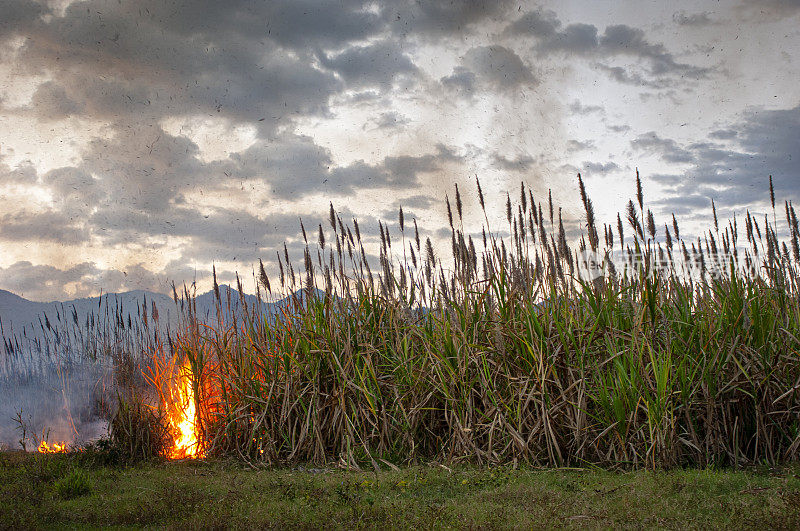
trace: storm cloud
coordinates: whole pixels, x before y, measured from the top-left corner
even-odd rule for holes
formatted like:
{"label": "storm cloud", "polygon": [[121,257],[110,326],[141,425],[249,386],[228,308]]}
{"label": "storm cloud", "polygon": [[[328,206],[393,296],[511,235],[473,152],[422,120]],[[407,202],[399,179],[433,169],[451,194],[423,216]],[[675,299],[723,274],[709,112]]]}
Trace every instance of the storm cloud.
{"label": "storm cloud", "polygon": [[717,130],[710,133],[708,140],[683,144],[671,139],[663,138],[652,132],[641,136],[632,142],[633,150],[655,152],[664,160],[687,165],[682,173],[654,175],[653,179],[664,184],[667,188],[669,198],[661,200],[661,204],[672,209],[681,208],[685,210],[699,204],[710,204],[711,199],[731,209],[765,204],[769,198],[768,176],[773,176],[775,192],[778,199],[796,201],[800,196],[800,122],[800,106],[786,110],[751,109],[745,112],[742,121],[733,125],[733,129]]}

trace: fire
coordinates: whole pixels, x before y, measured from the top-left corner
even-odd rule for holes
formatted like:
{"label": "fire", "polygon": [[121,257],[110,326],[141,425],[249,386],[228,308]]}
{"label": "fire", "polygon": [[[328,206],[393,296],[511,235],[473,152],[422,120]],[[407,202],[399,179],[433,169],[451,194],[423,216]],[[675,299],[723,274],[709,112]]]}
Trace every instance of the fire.
{"label": "fire", "polygon": [[172,392],[172,401],[174,408],[171,418],[174,441],[173,447],[169,455],[170,459],[199,458],[204,456],[200,447],[198,435],[196,403],[191,381],[191,370],[187,361],[182,368],[178,376],[176,385]]}
{"label": "fire", "polygon": [[46,441],[42,441],[38,447],[38,452],[43,453],[66,453],[67,449],[66,443],[59,444],[54,442],[51,447]]}

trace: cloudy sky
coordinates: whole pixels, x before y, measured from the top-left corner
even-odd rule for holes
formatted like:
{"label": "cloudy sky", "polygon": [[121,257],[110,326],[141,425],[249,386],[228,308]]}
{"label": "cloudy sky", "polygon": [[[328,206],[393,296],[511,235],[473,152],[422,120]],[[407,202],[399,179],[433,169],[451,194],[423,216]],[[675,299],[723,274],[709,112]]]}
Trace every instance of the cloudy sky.
{"label": "cloudy sky", "polygon": [[169,280],[193,282],[206,289],[212,262],[228,281],[235,270],[248,275],[259,257],[269,265],[284,240],[299,259],[299,216],[310,227],[325,218],[330,200],[344,218],[357,216],[367,231],[377,234],[378,219],[394,220],[400,204],[435,240],[446,218],[442,197],[457,183],[471,191],[477,174],[499,214],[508,190],[515,194],[522,179],[543,199],[549,187],[569,218],[580,216],[575,173],[583,173],[601,219],[608,221],[629,199],[635,167],[641,169],[649,205],[662,215],[674,211],[685,227],[706,219],[712,197],[726,214],[765,208],[767,175],[773,174],[779,197],[800,200],[800,1],[792,0],[514,2],[467,0],[258,0],[0,0],[0,287],[39,301],[134,289],[165,291]]}

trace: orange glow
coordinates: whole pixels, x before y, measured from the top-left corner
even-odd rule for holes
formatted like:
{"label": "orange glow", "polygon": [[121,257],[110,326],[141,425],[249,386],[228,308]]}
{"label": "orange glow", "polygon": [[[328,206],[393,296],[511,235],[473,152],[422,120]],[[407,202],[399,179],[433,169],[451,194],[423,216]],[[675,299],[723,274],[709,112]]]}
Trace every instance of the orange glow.
{"label": "orange glow", "polygon": [[[204,324],[188,326],[171,338],[169,354],[165,354],[163,345],[159,344],[154,351],[151,363],[142,374],[158,394],[158,410],[166,413],[171,439],[171,448],[165,455],[171,459],[205,458],[210,450],[208,435],[204,430],[214,424],[210,421],[222,413],[221,403],[226,381],[214,347],[215,338],[244,338],[243,343],[255,350],[260,348],[257,338],[252,336],[252,331],[244,326],[239,331],[232,326],[218,331]],[[236,376],[265,384],[271,383],[277,377],[272,372],[286,370],[282,365],[275,369],[264,364],[247,364],[239,368],[242,372]],[[265,356],[292,357],[275,347],[274,352],[266,352]],[[255,415],[251,413],[251,422],[255,423]],[[209,331],[207,336],[200,332]]]}
{"label": "orange glow", "polygon": [[191,370],[187,361],[178,373],[175,387],[171,392],[171,401],[173,408],[170,417],[173,430],[174,444],[168,458],[173,459],[198,458],[204,457],[200,447],[197,426],[197,416],[195,396],[191,381]]}
{"label": "orange glow", "polygon": [[43,453],[66,453],[67,450],[66,443],[59,444],[54,442],[52,446],[43,440],[38,447],[38,452]]}

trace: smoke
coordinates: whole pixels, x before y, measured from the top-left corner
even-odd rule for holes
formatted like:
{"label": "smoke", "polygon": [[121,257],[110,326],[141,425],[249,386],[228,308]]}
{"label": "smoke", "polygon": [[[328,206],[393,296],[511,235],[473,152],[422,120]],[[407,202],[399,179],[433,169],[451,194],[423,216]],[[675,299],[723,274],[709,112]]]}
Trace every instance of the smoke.
{"label": "smoke", "polygon": [[6,374],[0,383],[0,448],[35,448],[40,441],[67,443],[71,446],[80,445],[96,440],[107,434],[107,407],[108,401],[102,368],[99,363],[80,363],[65,367],[52,363],[43,364],[38,372],[32,374],[22,370],[12,374]]}
{"label": "smoke", "polygon": [[[41,441],[79,446],[108,435],[108,422],[114,411],[114,402],[120,367],[136,367],[139,360],[153,353],[167,332],[168,320],[158,321],[159,312],[155,301],[105,295],[100,298],[80,300],[68,305],[37,305],[41,312],[36,320],[39,326],[24,326],[21,333],[5,330],[0,347],[0,447],[34,449]],[[5,314],[21,318],[26,301],[17,299]]]}
{"label": "smoke", "polygon": [[[153,293],[110,295],[53,306],[41,305],[42,313],[35,319],[39,326],[26,326],[20,334],[0,326],[0,448],[25,448],[32,451],[41,441],[79,446],[108,435],[108,423],[116,409],[117,391],[147,387],[142,371],[169,342],[171,326],[178,326],[189,317],[187,312],[190,307],[201,322],[221,316],[226,324],[232,324],[243,313],[239,292],[222,285],[223,301],[218,314],[214,293],[210,292],[193,299],[191,305]],[[286,301],[260,305],[256,297],[246,294],[245,299],[251,309],[273,316]],[[19,317],[24,313],[14,305],[5,314]]]}

